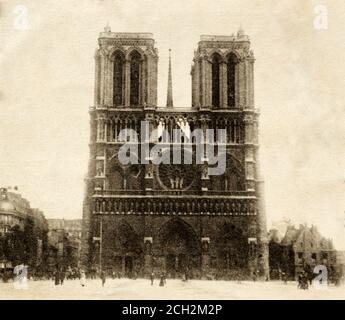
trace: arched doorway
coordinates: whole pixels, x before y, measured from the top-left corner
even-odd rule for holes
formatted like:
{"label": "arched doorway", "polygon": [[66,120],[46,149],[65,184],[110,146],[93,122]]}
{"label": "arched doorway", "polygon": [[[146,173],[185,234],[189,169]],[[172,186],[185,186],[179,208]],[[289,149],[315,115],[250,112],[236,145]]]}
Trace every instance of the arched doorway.
{"label": "arched doorway", "polygon": [[226,158],[226,169],[224,174],[216,176],[211,176],[211,184],[212,190],[221,191],[245,191],[245,179],[243,167],[240,161],[239,161],[231,155],[227,153]]}
{"label": "arched doorway", "polygon": [[201,254],[200,241],[191,226],[181,219],[177,218],[169,221],[162,226],[159,233],[159,242],[162,256],[164,257],[165,263],[165,269],[167,276],[172,278],[181,277],[185,272],[191,277],[195,277],[200,270],[200,262]]}
{"label": "arched doorway", "polygon": [[113,259],[113,271],[119,275],[131,278],[136,274],[140,273],[142,268],[143,250],[139,237],[128,223],[123,220],[118,226],[115,231],[114,236],[114,244]]}
{"label": "arched doorway", "polygon": [[224,223],[219,229],[217,237],[215,242],[217,247],[217,271],[218,277],[222,278],[233,279],[243,278],[247,274],[248,266],[248,257],[249,250],[247,238],[243,234],[241,230],[237,228],[233,225],[228,223]]}

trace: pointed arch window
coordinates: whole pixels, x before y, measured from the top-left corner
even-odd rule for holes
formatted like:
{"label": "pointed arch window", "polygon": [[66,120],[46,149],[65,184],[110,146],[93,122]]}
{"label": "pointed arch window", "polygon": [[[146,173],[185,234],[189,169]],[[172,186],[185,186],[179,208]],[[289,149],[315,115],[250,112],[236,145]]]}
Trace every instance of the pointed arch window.
{"label": "pointed arch window", "polygon": [[119,106],[124,104],[124,79],[125,67],[124,69],[125,61],[125,57],[123,53],[119,51],[117,51],[114,55],[114,60],[113,81],[113,103],[115,106]]}
{"label": "pointed arch window", "polygon": [[120,169],[118,168],[114,168],[111,172],[109,176],[109,189],[112,190],[120,190],[124,189],[124,180]]}
{"label": "pointed arch window", "polygon": [[232,172],[228,173],[228,177],[227,177],[225,189],[231,191],[244,191],[242,178],[240,174],[241,173],[234,171],[230,171]]}
{"label": "pointed arch window", "polygon": [[139,105],[140,101],[140,82],[141,60],[141,56],[137,51],[133,51],[130,56],[130,105],[135,105],[133,106]]}
{"label": "pointed arch window", "polygon": [[215,107],[219,107],[220,105],[220,62],[221,58],[219,54],[215,53],[212,58],[212,106]]}
{"label": "pointed arch window", "polygon": [[236,75],[236,64],[238,63],[238,59],[234,53],[230,53],[228,57],[227,66],[227,77],[228,97],[228,105],[231,107],[235,107],[236,97],[236,80],[237,82]]}

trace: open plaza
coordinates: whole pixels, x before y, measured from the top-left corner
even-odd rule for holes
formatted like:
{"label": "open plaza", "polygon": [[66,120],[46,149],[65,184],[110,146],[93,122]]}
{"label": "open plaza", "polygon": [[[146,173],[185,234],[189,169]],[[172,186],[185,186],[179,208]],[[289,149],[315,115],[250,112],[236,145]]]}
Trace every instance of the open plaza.
{"label": "open plaza", "polygon": [[304,300],[345,299],[345,286],[336,287],[332,286],[321,288],[310,286],[308,290],[297,289],[297,282],[292,282],[284,283],[280,281],[261,282],[245,281],[239,283],[235,281],[220,281],[192,280],[185,282],[173,279],[167,279],[166,285],[162,287],[159,286],[159,281],[156,279],[152,287],[149,279],[108,279],[103,287],[100,279],[95,279],[91,280],[86,280],[86,285],[82,287],[79,280],[66,280],[63,285],[54,285],[54,281],[28,281],[26,289],[16,289],[12,283],[0,283],[0,299],[19,299],[70,300],[84,299],[88,300],[92,299],[111,300],[149,300],[153,299],[170,300],[180,299],[191,300],[210,300],[269,299],[302,299]]}

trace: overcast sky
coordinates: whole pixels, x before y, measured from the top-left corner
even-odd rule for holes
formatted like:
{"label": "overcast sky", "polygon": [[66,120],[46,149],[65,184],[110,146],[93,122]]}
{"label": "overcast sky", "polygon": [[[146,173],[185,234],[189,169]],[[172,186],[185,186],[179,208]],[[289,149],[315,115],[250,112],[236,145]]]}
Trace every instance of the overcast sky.
{"label": "overcast sky", "polygon": [[[316,1],[306,0],[252,0],[202,1],[89,0],[29,1],[5,1],[1,4],[0,87],[1,114],[0,119],[0,186],[18,186],[23,196],[30,200],[32,206],[41,208],[50,218],[80,218],[82,213],[83,179],[87,169],[89,129],[88,108],[93,102],[94,64],[93,57],[99,33],[108,21],[113,32],[153,32],[159,52],[159,105],[165,105],[167,81],[168,49],[172,48],[174,104],[178,107],[188,107],[191,103],[190,65],[200,34],[229,34],[237,32],[240,23],[250,37],[255,56],[255,90],[256,106],[261,109],[260,128],[262,170],[266,181],[266,201],[268,224],[285,217],[297,222],[315,223],[326,236],[333,237],[337,245],[345,248],[345,110],[344,106],[345,50],[345,3],[341,0]],[[319,30],[314,27],[314,7],[321,3],[328,9],[328,30]],[[19,17],[27,9],[27,27]]]}

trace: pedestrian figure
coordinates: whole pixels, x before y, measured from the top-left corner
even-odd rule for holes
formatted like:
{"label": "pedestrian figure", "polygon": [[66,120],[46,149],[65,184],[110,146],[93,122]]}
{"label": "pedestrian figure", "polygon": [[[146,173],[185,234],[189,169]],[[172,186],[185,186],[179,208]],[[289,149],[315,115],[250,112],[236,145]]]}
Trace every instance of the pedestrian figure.
{"label": "pedestrian figure", "polygon": [[106,276],[104,271],[101,272],[102,287],[104,287],[104,285],[106,281]]}
{"label": "pedestrian figure", "polygon": [[302,273],[298,274],[298,287],[296,288],[301,289],[302,287],[302,274],[300,274]]}
{"label": "pedestrian figure", "polygon": [[151,287],[153,285],[154,281],[154,273],[152,270],[150,277],[151,283]]}
{"label": "pedestrian figure", "polygon": [[65,274],[63,270],[61,270],[60,273],[60,285],[63,285],[64,280],[65,276]]}
{"label": "pedestrian figure", "polygon": [[82,287],[86,286],[85,285],[85,280],[86,276],[85,278],[85,272],[82,270],[80,273],[80,282]]}
{"label": "pedestrian figure", "polygon": [[287,285],[287,276],[285,272],[282,272],[282,279],[285,285],[286,283]]}
{"label": "pedestrian figure", "polygon": [[59,273],[58,270],[56,270],[54,275],[55,285],[59,285],[59,281],[60,281],[59,277]]}
{"label": "pedestrian figure", "polygon": [[164,279],[164,275],[162,274],[161,273],[159,286],[164,286],[165,282]]}
{"label": "pedestrian figure", "polygon": [[309,274],[305,273],[303,279],[304,280],[303,283],[303,289],[306,290],[309,288],[309,282],[308,275]]}
{"label": "pedestrian figure", "polygon": [[308,277],[306,273],[305,272],[298,274],[298,288],[300,289],[307,290],[308,288]]}

